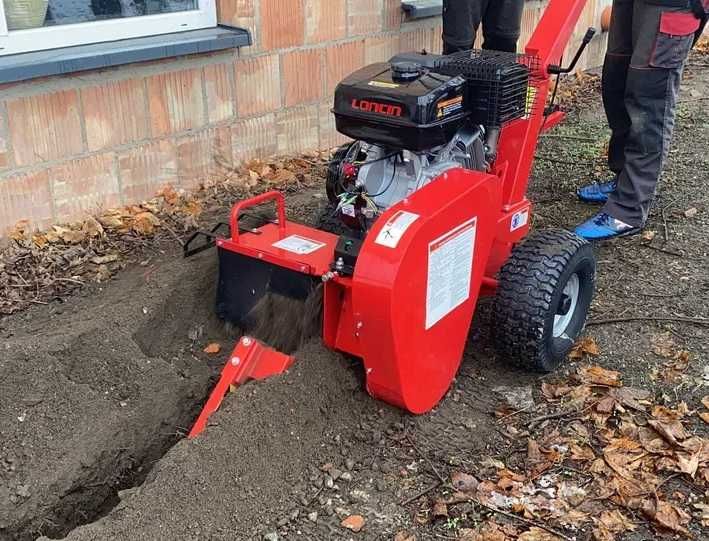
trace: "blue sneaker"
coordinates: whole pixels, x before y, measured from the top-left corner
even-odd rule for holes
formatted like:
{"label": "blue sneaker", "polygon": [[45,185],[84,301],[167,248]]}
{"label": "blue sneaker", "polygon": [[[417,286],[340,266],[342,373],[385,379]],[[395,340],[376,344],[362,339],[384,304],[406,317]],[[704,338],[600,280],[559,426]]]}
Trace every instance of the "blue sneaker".
{"label": "blue sneaker", "polygon": [[613,180],[601,183],[590,184],[582,187],[577,190],[577,195],[580,200],[587,203],[602,204],[606,202],[609,194],[616,190],[617,184],[617,179],[613,179]]}
{"label": "blue sneaker", "polygon": [[576,228],[575,233],[579,236],[589,241],[599,241],[631,235],[639,232],[642,228],[632,226],[614,218],[605,212],[601,212],[591,218]]}

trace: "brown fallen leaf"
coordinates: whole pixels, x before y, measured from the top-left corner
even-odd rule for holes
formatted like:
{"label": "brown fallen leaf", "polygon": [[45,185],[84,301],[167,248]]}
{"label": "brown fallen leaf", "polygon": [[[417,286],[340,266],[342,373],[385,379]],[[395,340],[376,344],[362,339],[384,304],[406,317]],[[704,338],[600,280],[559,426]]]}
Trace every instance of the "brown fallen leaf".
{"label": "brown fallen leaf", "polygon": [[648,421],[648,425],[650,426],[667,441],[671,444],[678,447],[680,446],[680,441],[689,437],[689,435],[680,421],[676,420],[672,421],[663,421],[652,419]]}
{"label": "brown fallen leaf", "polygon": [[216,343],[211,343],[206,346],[203,351],[208,354],[218,354],[221,350],[221,346],[220,344],[215,342]]}
{"label": "brown fallen leaf", "polygon": [[651,396],[651,392],[630,387],[623,387],[621,388],[615,388],[610,391],[610,395],[612,396],[620,403],[624,406],[630,408],[640,411],[645,411],[646,409],[642,402],[647,402]]}
{"label": "brown fallen leaf", "polygon": [[559,541],[559,536],[554,535],[547,531],[542,529],[535,526],[531,528],[528,531],[521,533],[517,539],[519,541]]}
{"label": "brown fallen leaf", "polygon": [[701,412],[700,411],[699,416],[705,423],[709,424],[709,412]]}
{"label": "brown fallen leaf", "polygon": [[569,354],[569,358],[574,359],[578,359],[583,358],[588,355],[592,356],[596,356],[600,355],[600,350],[595,340],[591,337],[586,337],[577,342]]}
{"label": "brown fallen leaf", "polygon": [[98,265],[104,265],[108,263],[114,262],[118,260],[118,254],[109,254],[104,256],[99,256],[91,258],[91,263]]}
{"label": "brown fallen leaf", "polygon": [[448,509],[446,504],[443,500],[439,500],[434,503],[433,507],[432,512],[434,519],[441,518],[448,518]]}
{"label": "brown fallen leaf", "polygon": [[564,396],[571,391],[571,387],[564,385],[555,385],[543,382],[541,386],[541,390],[544,397],[550,400],[559,398]]}
{"label": "brown fallen leaf", "polygon": [[608,370],[596,365],[579,368],[578,373],[581,379],[585,383],[613,387],[621,387],[622,384],[619,372]]}
{"label": "brown fallen leaf", "polygon": [[451,483],[454,489],[461,492],[474,492],[477,488],[479,484],[478,479],[473,476],[466,473],[460,472],[454,472],[451,476]]}
{"label": "brown fallen leaf", "polygon": [[686,527],[691,520],[691,516],[681,509],[667,502],[650,498],[644,502],[642,510],[645,515],[657,525],[662,528],[683,534],[689,536],[689,532]]}
{"label": "brown fallen leaf", "polygon": [[688,456],[678,453],[676,457],[676,461],[680,472],[687,474],[691,477],[694,478],[697,472],[699,465],[700,454],[696,453]]}
{"label": "brown fallen leaf", "polygon": [[701,401],[705,408],[709,409],[709,395],[705,396],[704,396]]}
{"label": "brown fallen leaf", "polygon": [[351,515],[342,520],[341,525],[344,528],[352,531],[356,533],[360,532],[364,526],[366,520],[360,515]]}
{"label": "brown fallen leaf", "polygon": [[104,228],[98,220],[92,216],[90,216],[84,220],[82,226],[82,230],[86,235],[87,237],[92,238],[103,237],[105,234]]}
{"label": "brown fallen leaf", "polygon": [[394,541],[416,541],[416,537],[412,534],[411,534],[407,531],[399,531],[394,537]]}
{"label": "brown fallen leaf", "polygon": [[149,236],[153,234],[156,226],[159,226],[161,222],[155,215],[150,212],[139,212],[132,218],[131,228],[137,233],[142,235]]}

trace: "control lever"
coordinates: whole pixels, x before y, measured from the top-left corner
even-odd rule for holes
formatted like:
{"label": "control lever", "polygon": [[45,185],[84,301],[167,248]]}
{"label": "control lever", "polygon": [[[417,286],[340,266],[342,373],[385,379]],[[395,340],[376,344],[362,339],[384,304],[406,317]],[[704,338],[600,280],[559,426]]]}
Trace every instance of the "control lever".
{"label": "control lever", "polygon": [[558,65],[549,65],[547,69],[549,74],[554,74],[558,75],[563,74],[567,74],[573,71],[581,56],[597,32],[595,28],[590,27],[587,31],[577,52],[571,63],[568,67],[564,68]]}

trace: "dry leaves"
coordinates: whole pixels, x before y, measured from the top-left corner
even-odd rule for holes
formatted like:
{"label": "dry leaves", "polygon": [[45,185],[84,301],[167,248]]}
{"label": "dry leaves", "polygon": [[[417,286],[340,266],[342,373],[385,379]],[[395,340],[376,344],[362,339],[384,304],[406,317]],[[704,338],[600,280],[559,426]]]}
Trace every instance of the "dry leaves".
{"label": "dry leaves", "polygon": [[581,367],[578,371],[578,376],[583,383],[590,384],[613,387],[620,387],[622,384],[620,374],[619,372],[605,369],[599,366],[594,365],[594,366]]}
{"label": "dry leaves", "polygon": [[277,187],[308,185],[320,180],[324,174],[326,155],[309,154],[302,157],[276,158],[267,163],[259,161],[250,162],[238,170],[225,171],[222,178],[206,181],[194,192],[189,193],[168,185],[162,188],[154,198],[142,203],[105,211],[76,223],[55,225],[43,232],[34,232],[28,221],[20,221],[9,233],[7,237],[13,241],[0,254],[0,315],[15,313],[33,304],[40,304],[69,295],[74,290],[89,282],[104,282],[122,268],[124,257],[154,247],[153,243],[165,239],[174,244],[177,239],[199,226],[198,221],[206,208],[222,208],[225,202]]}
{"label": "dry leaves", "polygon": [[575,359],[580,359],[589,356],[596,356],[600,355],[600,350],[594,339],[590,337],[586,337],[577,342],[570,353],[568,358]]}
{"label": "dry leaves", "polygon": [[211,354],[218,354],[221,350],[221,345],[218,343],[209,343],[203,350],[204,353]]}
{"label": "dry leaves", "polygon": [[342,520],[341,525],[343,528],[347,529],[356,533],[361,531],[365,524],[365,519],[360,515],[351,515]]}
{"label": "dry leaves", "polygon": [[[709,489],[709,439],[694,435],[690,428],[694,413],[684,401],[671,406],[654,404],[648,391],[623,386],[620,373],[597,366],[580,367],[575,375],[564,381],[542,383],[541,391],[551,413],[549,422],[530,428],[529,415],[539,416],[540,411],[521,413],[508,419],[519,433],[527,432],[526,448],[509,459],[517,468],[487,457],[476,472],[489,472],[488,477],[474,477],[464,472],[454,472],[449,483],[454,491],[436,499],[430,517],[457,520],[457,506],[476,502],[488,508],[516,515],[534,523],[548,525],[555,531],[592,529],[595,541],[614,541],[639,528],[638,520],[648,520],[644,527],[687,535],[693,518],[681,505],[692,501],[679,485],[668,482],[674,477],[683,476],[686,481],[703,490]],[[523,539],[554,539],[554,534],[541,528],[528,528],[511,534],[490,519],[477,528],[460,530],[460,538],[481,541]],[[695,502],[695,522],[709,523],[709,506]],[[702,405],[709,411],[709,396],[702,399]]]}

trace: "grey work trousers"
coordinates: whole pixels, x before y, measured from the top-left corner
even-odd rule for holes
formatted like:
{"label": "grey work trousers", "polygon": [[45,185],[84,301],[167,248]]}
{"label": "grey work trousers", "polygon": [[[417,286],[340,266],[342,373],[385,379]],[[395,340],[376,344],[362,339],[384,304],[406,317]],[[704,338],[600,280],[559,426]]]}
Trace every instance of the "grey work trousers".
{"label": "grey work trousers", "polygon": [[603,70],[603,100],[612,135],[609,147],[609,167],[617,176],[617,189],[610,195],[604,211],[617,219],[636,227],[643,226],[647,220],[663,165],[667,157],[674,128],[678,93],[684,65],[693,43],[694,34],[699,26],[699,20],[684,2],[673,0],[614,0],[608,48]]}

